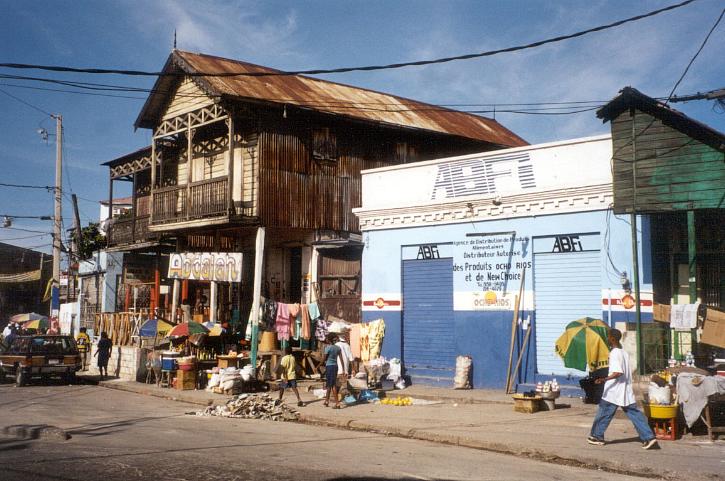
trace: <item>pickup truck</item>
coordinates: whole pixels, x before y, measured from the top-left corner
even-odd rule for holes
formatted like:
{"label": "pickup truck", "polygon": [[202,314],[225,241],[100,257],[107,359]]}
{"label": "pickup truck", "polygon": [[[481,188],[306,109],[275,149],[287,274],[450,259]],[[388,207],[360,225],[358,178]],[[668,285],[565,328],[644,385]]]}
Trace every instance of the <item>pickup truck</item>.
{"label": "pickup truck", "polygon": [[65,381],[70,383],[74,381],[76,372],[82,368],[82,361],[74,339],[70,336],[58,335],[34,335],[30,336],[20,336],[14,339],[11,345],[0,353],[0,381],[4,381],[7,376],[13,376],[18,387],[25,385],[31,377],[38,377],[61,376]]}

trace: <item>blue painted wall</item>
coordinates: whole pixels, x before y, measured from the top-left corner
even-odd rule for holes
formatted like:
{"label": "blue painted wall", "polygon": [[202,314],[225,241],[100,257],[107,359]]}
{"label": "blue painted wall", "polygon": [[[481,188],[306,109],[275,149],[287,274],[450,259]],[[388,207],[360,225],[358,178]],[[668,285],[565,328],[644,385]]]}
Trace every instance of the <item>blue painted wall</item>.
{"label": "blue painted wall", "polygon": [[[362,299],[381,292],[402,293],[401,274],[402,246],[426,244],[442,244],[466,239],[466,234],[477,233],[517,231],[515,235],[530,238],[584,232],[601,234],[601,289],[621,290],[620,277],[616,271],[627,271],[631,280],[632,264],[629,216],[619,217],[605,211],[588,212],[420,227],[367,231],[362,234],[365,245],[363,252]],[[461,355],[470,354],[473,358],[473,382],[475,388],[500,388],[505,385],[510,343],[512,310],[482,311],[454,311],[456,345]],[[401,325],[405,307],[403,299],[403,312],[387,310],[363,310],[363,322],[383,318],[387,324],[382,355],[388,358],[402,356]],[[642,250],[642,245],[649,246],[649,223],[639,218],[641,291],[652,291],[649,247]],[[523,358],[518,381],[524,383],[536,382],[536,342],[534,329]],[[623,321],[634,322],[634,313],[602,310],[602,319],[612,322]],[[521,318],[529,317],[535,330],[535,311],[529,306],[523,306]],[[526,331],[517,328],[515,361]],[[533,273],[527,271],[525,289],[532,290]],[[522,254],[525,260],[532,260],[530,248]],[[644,313],[643,321],[651,320],[651,314]]]}

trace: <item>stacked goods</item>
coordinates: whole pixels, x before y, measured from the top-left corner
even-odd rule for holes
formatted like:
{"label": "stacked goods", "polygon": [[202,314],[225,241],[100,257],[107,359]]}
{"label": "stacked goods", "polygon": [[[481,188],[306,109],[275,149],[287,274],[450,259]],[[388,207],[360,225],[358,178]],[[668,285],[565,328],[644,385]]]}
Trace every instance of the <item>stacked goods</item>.
{"label": "stacked goods", "polygon": [[296,421],[299,416],[296,410],[290,407],[268,394],[255,395],[245,394],[240,394],[229,401],[223,406],[208,406],[204,410],[196,412],[196,416],[214,416],[251,419],[258,419],[278,421]]}

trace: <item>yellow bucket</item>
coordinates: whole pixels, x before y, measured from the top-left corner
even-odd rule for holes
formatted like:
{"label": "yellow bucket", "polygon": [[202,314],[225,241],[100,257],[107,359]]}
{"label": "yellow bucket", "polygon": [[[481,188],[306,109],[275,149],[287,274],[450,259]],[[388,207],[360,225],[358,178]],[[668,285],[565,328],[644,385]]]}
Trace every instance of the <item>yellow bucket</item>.
{"label": "yellow bucket", "polygon": [[272,332],[262,331],[261,333],[259,347],[259,351],[265,352],[270,351],[274,351],[278,349],[277,344],[276,333]]}
{"label": "yellow bucket", "polygon": [[647,404],[649,413],[648,417],[654,419],[669,419],[677,417],[678,407],[680,407],[676,404],[672,405],[663,405]]}

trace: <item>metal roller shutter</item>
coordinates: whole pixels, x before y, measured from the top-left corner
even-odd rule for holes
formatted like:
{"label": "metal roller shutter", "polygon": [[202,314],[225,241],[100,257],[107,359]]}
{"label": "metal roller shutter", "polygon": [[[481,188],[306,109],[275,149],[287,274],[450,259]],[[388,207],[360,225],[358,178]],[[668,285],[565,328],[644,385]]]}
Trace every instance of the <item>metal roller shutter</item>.
{"label": "metal roller shutter", "polygon": [[421,382],[453,379],[456,354],[454,336],[453,295],[453,259],[436,259],[434,260],[415,260],[403,261],[403,356],[407,373]]}
{"label": "metal roller shutter", "polygon": [[534,278],[536,321],[537,371],[541,374],[565,375],[570,374],[580,376],[585,374],[581,371],[566,368],[554,350],[555,342],[564,331],[565,326],[570,322],[583,317],[601,318],[601,259],[599,251],[564,253],[540,253],[534,255]]}

